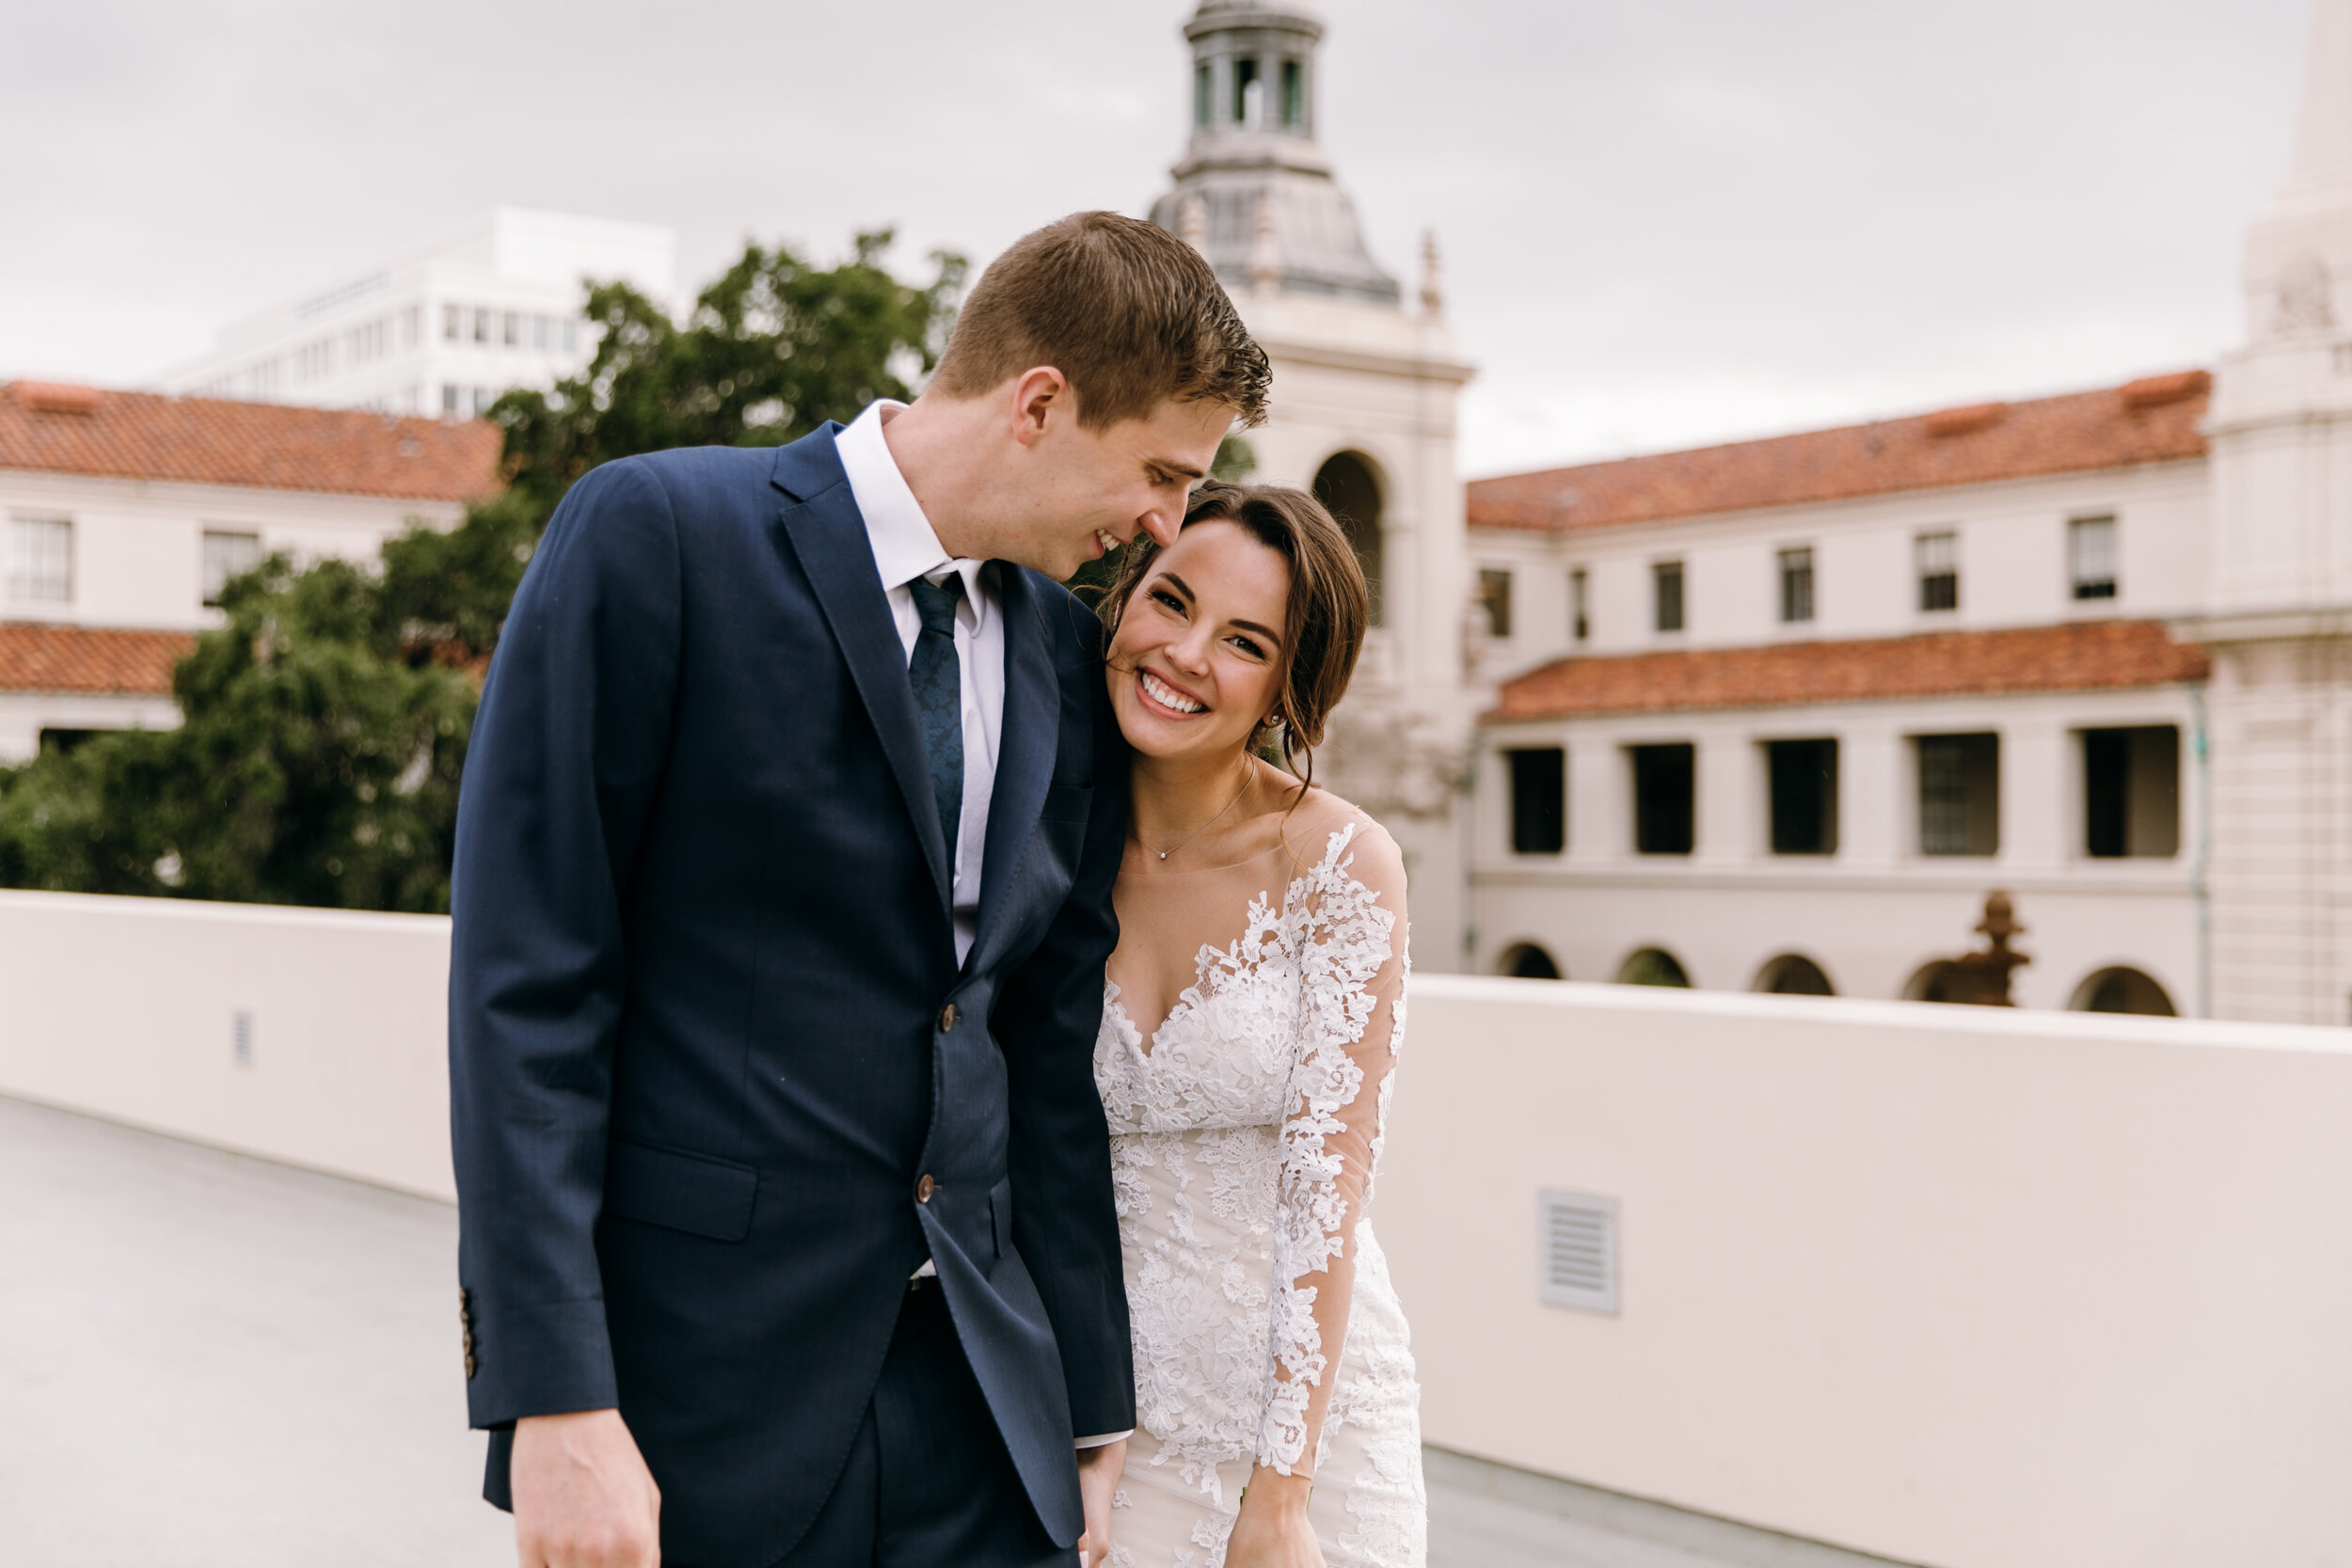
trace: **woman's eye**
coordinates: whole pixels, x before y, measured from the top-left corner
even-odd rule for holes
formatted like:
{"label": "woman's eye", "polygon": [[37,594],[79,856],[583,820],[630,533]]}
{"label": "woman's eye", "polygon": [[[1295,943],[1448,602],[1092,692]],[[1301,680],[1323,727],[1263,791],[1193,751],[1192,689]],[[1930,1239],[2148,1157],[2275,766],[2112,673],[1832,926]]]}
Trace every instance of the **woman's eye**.
{"label": "woman's eye", "polygon": [[1180,615],[1184,613],[1184,603],[1172,593],[1164,589],[1154,589],[1151,595],[1153,601]]}
{"label": "woman's eye", "polygon": [[1231,640],[1234,645],[1252,657],[1263,659],[1264,654],[1260,645],[1251,639],[1246,636],[1237,635]]}

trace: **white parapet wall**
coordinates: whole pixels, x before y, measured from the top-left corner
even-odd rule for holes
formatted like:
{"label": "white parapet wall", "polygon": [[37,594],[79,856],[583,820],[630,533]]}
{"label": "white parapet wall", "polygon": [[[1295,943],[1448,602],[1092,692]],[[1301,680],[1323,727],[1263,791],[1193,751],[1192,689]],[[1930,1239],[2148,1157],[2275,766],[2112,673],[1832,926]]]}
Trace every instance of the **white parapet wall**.
{"label": "white parapet wall", "polygon": [[[2194,1568],[2352,1563],[2352,1032],[1427,975],[1413,985],[1409,1033],[1374,1213],[1413,1325],[1428,1441],[1520,1466],[1937,1568]],[[1547,1191],[1616,1200],[1620,1303],[1613,1316],[1539,1302],[1538,1195]]]}
{"label": "white parapet wall", "polygon": [[446,1053],[447,918],[0,891],[0,1091],[274,1160],[452,1200]]}
{"label": "white parapet wall", "polygon": [[[1936,1568],[2307,1568],[2352,1560],[2352,1031],[2100,1017],[1419,974],[1374,1213],[1413,1324],[1429,1441],[1515,1465]],[[449,923],[436,918],[0,892],[0,1092],[415,1193],[450,1198],[444,1015]],[[1613,1199],[1618,1226],[1618,1310],[1582,1311],[1539,1301],[1538,1194]]]}

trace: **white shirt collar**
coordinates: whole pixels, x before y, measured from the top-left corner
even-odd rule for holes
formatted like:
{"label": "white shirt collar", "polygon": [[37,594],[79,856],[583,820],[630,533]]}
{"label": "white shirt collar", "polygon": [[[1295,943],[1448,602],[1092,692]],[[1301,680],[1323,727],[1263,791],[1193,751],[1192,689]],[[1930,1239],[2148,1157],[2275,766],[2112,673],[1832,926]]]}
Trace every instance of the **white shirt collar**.
{"label": "white shirt collar", "polygon": [[965,600],[978,616],[986,603],[979,589],[983,562],[949,557],[904,478],[883,437],[883,420],[907,406],[894,400],[881,399],[868,405],[836,438],[836,449],[854,499],[862,515],[884,591],[893,592],[921,577],[940,577],[951,567],[964,578]]}

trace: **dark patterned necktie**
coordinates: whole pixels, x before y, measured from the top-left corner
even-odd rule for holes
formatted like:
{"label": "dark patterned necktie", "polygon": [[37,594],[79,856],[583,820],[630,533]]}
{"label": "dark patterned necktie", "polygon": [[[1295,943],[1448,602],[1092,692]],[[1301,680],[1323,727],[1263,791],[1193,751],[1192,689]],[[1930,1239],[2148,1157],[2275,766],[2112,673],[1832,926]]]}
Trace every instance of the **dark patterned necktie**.
{"label": "dark patterned necktie", "polygon": [[937,585],[920,577],[909,584],[921,624],[908,670],[930,770],[930,776],[952,883],[963,791],[963,753],[960,671],[954,638],[956,606],[964,590],[961,573],[953,573]]}

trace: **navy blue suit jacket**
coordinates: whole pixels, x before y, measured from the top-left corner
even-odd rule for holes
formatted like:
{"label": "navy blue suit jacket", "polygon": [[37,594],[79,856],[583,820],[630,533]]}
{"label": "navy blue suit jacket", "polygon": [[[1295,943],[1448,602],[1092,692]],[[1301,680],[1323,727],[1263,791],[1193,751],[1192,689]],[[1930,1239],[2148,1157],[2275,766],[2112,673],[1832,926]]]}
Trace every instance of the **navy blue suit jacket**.
{"label": "navy blue suit jacket", "polygon": [[511,1423],[523,1417],[618,1405],[661,1488],[664,1555],[716,1568],[773,1562],[800,1538],[835,1481],[878,1376],[910,1271],[933,1259],[961,1342],[1045,1529],[1064,1545],[1082,1528],[1072,1435],[1132,1427],[1134,1389],[1104,1119],[1090,1073],[1125,821],[1125,763],[1100,674],[1100,626],[1064,589],[1034,572],[998,565],[1007,684],[976,945],[961,966],[954,956],[948,868],[901,645],[829,427],[781,450],[691,449],[613,462],[583,477],[556,513],[506,622],[469,747],[456,833],[450,1051],[472,1424],[494,1430],[488,1496],[504,1504]]}

